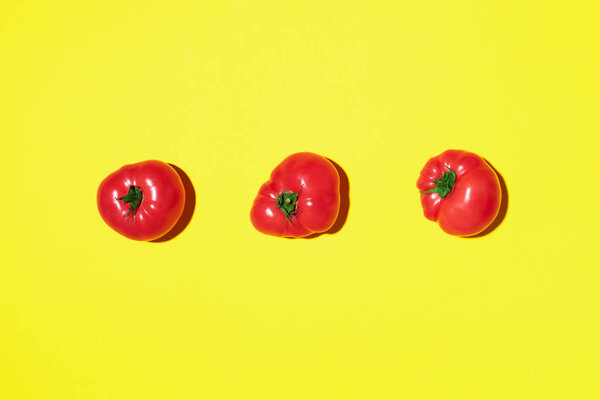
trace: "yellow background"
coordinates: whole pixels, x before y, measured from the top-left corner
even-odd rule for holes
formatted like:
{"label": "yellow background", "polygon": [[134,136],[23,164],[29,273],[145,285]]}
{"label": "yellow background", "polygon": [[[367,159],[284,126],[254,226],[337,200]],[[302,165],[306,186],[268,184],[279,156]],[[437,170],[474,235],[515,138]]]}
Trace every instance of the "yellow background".
{"label": "yellow background", "polygon": [[[0,20],[1,249],[0,258],[0,399],[244,399],[596,399],[600,397],[600,311],[598,245],[600,74],[598,8],[588,1],[438,1],[233,1],[61,1],[3,2]],[[249,222],[249,208],[260,184],[284,157],[296,151],[313,151],[334,159],[349,176],[351,206],[346,224],[339,233],[312,240],[282,240],[257,233]],[[188,229],[168,243],[139,243],[120,237],[101,221],[94,202],[99,181],[122,164],[155,158],[179,165],[196,187],[196,211]],[[449,148],[469,149],[487,158],[505,178],[510,197],[506,219],[491,235],[471,240],[451,237],[423,217],[414,182],[427,159]]]}

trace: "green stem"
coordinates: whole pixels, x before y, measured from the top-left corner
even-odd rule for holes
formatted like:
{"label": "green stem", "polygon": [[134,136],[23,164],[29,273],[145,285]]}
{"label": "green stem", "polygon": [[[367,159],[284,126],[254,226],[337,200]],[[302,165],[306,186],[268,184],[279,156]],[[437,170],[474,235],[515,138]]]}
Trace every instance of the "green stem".
{"label": "green stem", "polygon": [[452,191],[454,185],[456,181],[456,176],[455,172],[446,165],[446,168],[451,172],[445,172],[440,179],[434,180],[435,188],[427,191],[421,191],[421,193],[436,193],[442,198],[447,197]]}
{"label": "green stem", "polygon": [[287,220],[291,223],[291,219],[299,213],[297,201],[301,190],[297,192],[293,192],[290,190],[285,190],[280,193],[277,199],[277,207],[284,213]]}
{"label": "green stem", "polygon": [[128,204],[129,206],[128,212],[124,216],[133,216],[139,207],[143,199],[143,194],[141,188],[137,186],[131,185],[126,195],[122,197],[116,199]]}

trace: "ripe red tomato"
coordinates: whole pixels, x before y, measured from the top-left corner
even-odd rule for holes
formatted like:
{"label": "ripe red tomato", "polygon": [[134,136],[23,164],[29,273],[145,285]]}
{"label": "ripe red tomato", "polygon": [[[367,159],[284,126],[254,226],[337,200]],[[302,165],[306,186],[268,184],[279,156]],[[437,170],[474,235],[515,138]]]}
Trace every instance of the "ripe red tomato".
{"label": "ripe red tomato", "polygon": [[272,171],[270,180],[262,185],[255,200],[250,213],[251,221],[256,229],[266,234],[282,237],[304,237],[312,234],[329,230],[333,225],[338,215],[340,207],[340,179],[337,171],[333,164],[324,157],[313,153],[304,152],[290,155],[285,159]]}
{"label": "ripe red tomato", "polygon": [[502,197],[500,182],[494,170],[479,156],[470,152],[458,150],[450,150],[430,159],[421,171],[417,186],[421,193],[421,202],[425,217],[433,221],[437,221],[442,229],[449,234],[460,236],[471,236],[479,233],[486,229],[494,220],[498,214]]}
{"label": "ripe red tomato", "polygon": [[168,232],[176,223],[181,216],[184,208],[185,198],[185,191],[183,183],[174,168],[164,162],[151,160],[124,166],[111,174],[101,182],[97,194],[97,204],[99,212],[103,219],[109,226],[122,235],[135,240],[149,241],[159,238]]}

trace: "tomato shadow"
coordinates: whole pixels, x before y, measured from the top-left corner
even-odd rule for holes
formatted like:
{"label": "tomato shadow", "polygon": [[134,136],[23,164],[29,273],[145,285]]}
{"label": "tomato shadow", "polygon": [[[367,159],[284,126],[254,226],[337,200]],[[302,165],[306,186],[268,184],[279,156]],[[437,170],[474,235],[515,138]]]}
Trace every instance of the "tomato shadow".
{"label": "tomato shadow", "polygon": [[485,160],[488,164],[494,171],[498,177],[500,183],[501,189],[501,196],[502,196],[499,210],[498,214],[492,223],[483,231],[475,235],[466,238],[476,238],[486,236],[498,228],[498,226],[502,224],[506,216],[508,208],[509,198],[507,187],[505,181],[503,177],[493,165],[487,160]]}
{"label": "tomato shadow", "polygon": [[189,177],[182,169],[175,165],[169,163],[170,166],[174,168],[182,181],[185,191],[185,200],[184,209],[180,218],[172,229],[160,238],[150,241],[156,243],[159,243],[169,241],[177,236],[187,227],[191,220],[194,213],[196,202],[196,196],[194,187]]}
{"label": "tomato shadow", "polygon": [[324,232],[315,233],[305,237],[305,239],[311,239],[316,238],[324,234],[334,234],[338,232],[342,229],[346,222],[349,211],[350,205],[349,190],[350,188],[348,176],[342,167],[333,160],[328,158],[328,159],[337,170],[340,180],[340,208],[336,220],[330,229]]}

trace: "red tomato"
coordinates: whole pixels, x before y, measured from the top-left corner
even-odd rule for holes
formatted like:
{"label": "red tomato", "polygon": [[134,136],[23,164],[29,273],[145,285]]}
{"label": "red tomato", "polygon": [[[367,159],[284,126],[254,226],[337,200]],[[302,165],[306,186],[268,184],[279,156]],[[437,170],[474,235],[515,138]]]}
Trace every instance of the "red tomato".
{"label": "red tomato", "polygon": [[98,209],[103,219],[109,226],[122,235],[135,240],[149,241],[159,238],[168,232],[176,223],[181,216],[184,208],[185,198],[185,191],[184,186],[177,172],[169,164],[159,161],[152,160],[124,166],[111,174],[101,182],[97,194],[97,203]]}
{"label": "red tomato", "polygon": [[421,171],[417,186],[421,193],[421,202],[425,217],[433,221],[437,221],[442,229],[449,234],[460,236],[471,236],[479,233],[486,229],[495,219],[499,211],[501,200],[501,188],[499,180],[494,170],[479,156],[470,152],[458,150],[450,150],[430,159]]}
{"label": "red tomato", "polygon": [[340,179],[337,171],[331,162],[324,157],[313,153],[304,152],[290,155],[285,159],[272,171],[270,180],[262,185],[255,200],[250,213],[251,221],[256,229],[266,234],[282,237],[304,237],[312,234],[329,230],[336,220],[340,207]]}

